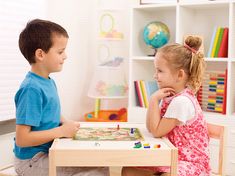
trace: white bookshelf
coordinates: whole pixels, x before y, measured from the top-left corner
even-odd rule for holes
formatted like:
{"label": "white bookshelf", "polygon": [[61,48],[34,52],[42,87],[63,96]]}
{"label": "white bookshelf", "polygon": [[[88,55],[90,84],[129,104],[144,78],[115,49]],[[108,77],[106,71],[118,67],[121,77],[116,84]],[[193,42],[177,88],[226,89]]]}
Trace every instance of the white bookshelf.
{"label": "white bookshelf", "polygon": [[[206,56],[209,49],[212,34],[215,26],[228,27],[229,29],[229,45],[228,58],[206,58],[207,70],[223,70],[227,68],[228,73],[227,80],[227,101],[226,114],[207,112],[203,112],[209,122],[223,124],[228,126],[227,162],[226,167],[227,165],[226,171],[227,175],[235,175],[235,87],[235,9],[235,1],[198,1],[200,2],[192,1],[181,1],[178,3],[172,3],[136,6],[131,9],[130,40],[129,75],[129,88],[128,111],[128,121],[133,122],[145,122],[145,118],[147,110],[138,106],[137,105],[134,84],[134,80],[153,80],[154,68],[153,62],[154,58],[147,55],[152,54],[155,52],[145,44],[142,38],[143,29],[146,24],[153,21],[160,21],[164,23],[169,27],[170,33],[170,42],[182,43],[184,35],[193,34],[203,36],[204,42],[204,51]],[[216,145],[212,145],[212,153],[219,147]],[[216,167],[214,162],[211,167]]]}

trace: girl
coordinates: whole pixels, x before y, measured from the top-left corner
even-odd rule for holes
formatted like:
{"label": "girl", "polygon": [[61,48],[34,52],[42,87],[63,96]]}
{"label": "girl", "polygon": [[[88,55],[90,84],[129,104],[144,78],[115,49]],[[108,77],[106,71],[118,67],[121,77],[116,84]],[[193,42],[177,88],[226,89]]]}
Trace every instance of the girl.
{"label": "girl", "polygon": [[[161,137],[166,136],[178,149],[178,176],[210,176],[209,157],[209,138],[206,123],[200,106],[194,94],[197,92],[201,84],[204,68],[204,55],[198,51],[201,44],[201,38],[189,36],[185,41],[185,45],[175,44],[166,45],[158,50],[154,63],[156,71],[154,76],[160,89],[151,96],[149,106],[147,113],[146,124],[148,130],[152,133],[154,137]],[[144,176],[156,174],[169,175],[170,169],[169,167],[141,167],[137,168],[123,168],[122,173],[123,176],[139,175]],[[160,107],[158,106],[161,100]]]}

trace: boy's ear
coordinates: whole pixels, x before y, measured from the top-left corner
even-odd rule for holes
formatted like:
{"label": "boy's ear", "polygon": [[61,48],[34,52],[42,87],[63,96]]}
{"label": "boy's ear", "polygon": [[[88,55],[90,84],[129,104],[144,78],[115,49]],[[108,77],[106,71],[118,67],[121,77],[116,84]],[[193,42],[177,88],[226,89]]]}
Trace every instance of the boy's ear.
{"label": "boy's ear", "polygon": [[35,59],[41,61],[43,60],[44,51],[41,49],[37,49],[35,52]]}

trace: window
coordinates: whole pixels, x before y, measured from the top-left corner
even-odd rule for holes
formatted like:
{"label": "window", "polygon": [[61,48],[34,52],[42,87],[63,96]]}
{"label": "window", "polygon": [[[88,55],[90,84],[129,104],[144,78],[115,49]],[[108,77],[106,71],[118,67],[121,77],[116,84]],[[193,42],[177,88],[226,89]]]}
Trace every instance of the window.
{"label": "window", "polygon": [[42,18],[42,19],[46,17],[46,0],[42,0],[38,1],[34,0],[0,0],[0,121],[3,121],[15,118],[14,96],[26,74],[29,69],[29,65],[27,61],[23,57],[18,47],[18,38],[21,31],[25,26],[27,22],[35,18]]}

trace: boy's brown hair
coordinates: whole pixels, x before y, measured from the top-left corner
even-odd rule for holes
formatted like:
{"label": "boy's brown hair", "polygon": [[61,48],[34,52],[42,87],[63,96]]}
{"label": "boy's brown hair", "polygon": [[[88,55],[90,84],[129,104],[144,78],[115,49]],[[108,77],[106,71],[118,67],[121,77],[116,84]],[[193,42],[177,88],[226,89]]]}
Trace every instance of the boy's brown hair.
{"label": "boy's brown hair", "polygon": [[21,52],[26,59],[29,63],[30,64],[36,63],[35,56],[35,52],[37,49],[41,49],[45,52],[47,53],[52,46],[53,44],[53,40],[52,42],[53,35],[61,35],[67,38],[69,38],[67,31],[61,26],[53,22],[39,19],[35,19],[29,22],[28,22],[26,26],[20,34],[19,39],[19,47]]}

